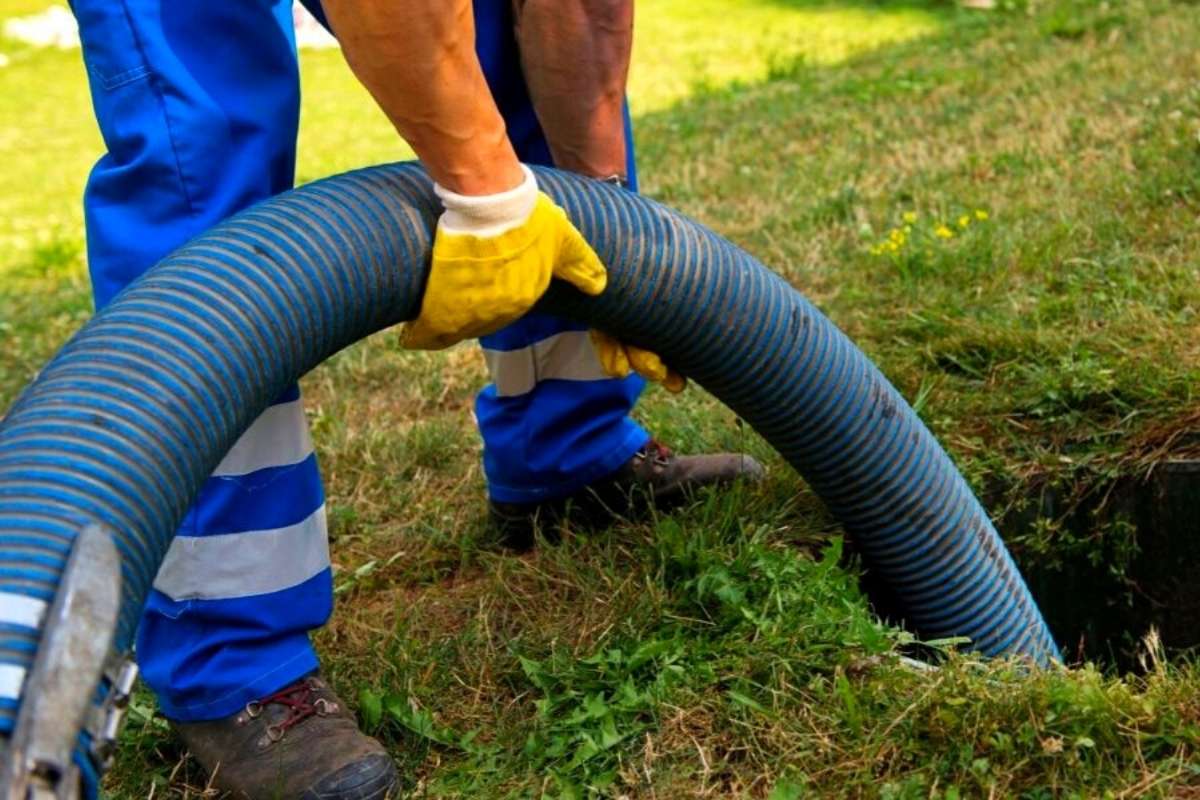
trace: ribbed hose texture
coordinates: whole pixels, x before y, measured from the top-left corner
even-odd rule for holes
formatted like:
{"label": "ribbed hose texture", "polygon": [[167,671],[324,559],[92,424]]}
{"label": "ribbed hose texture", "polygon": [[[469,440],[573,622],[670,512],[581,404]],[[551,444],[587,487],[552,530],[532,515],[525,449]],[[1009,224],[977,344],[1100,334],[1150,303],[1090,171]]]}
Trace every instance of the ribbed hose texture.
{"label": "ribbed hose texture", "polygon": [[[340,349],[417,314],[438,210],[426,173],[411,163],[370,168],[311,184],[243,212],[188,244],[151,270],[80,330],[18,399],[0,425],[0,590],[51,600],[74,533],[94,519],[115,530],[123,564],[123,608],[116,641],[129,646],[147,593],[181,518],[205,479],[240,435],[285,387]],[[563,205],[610,269],[609,288],[591,299],[556,284],[541,308],[612,331],[627,341],[651,347],[748,421],[808,480],[854,539],[869,565],[896,589],[911,622],[925,638],[965,636],[984,654],[1021,654],[1040,664],[1058,658],[1053,640],[1019,573],[983,510],[950,460],[900,395],[862,353],[797,291],[738,248],[663,206],[602,183],[548,170],[537,170],[542,189]],[[37,639],[36,631],[0,625],[0,662],[29,667]],[[15,709],[0,706],[0,731],[10,730]]]}

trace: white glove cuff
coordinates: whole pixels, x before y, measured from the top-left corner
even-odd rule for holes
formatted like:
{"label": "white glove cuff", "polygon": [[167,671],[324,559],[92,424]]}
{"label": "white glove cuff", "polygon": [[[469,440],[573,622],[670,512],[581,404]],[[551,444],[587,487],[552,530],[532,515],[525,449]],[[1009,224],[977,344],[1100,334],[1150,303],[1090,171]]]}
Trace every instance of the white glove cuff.
{"label": "white glove cuff", "polygon": [[438,225],[448,233],[470,235],[484,238],[497,236],[524,223],[532,212],[538,197],[538,187],[534,173],[523,163],[521,167],[525,178],[521,184],[514,188],[500,193],[487,195],[461,195],[435,183],[433,189],[446,208]]}

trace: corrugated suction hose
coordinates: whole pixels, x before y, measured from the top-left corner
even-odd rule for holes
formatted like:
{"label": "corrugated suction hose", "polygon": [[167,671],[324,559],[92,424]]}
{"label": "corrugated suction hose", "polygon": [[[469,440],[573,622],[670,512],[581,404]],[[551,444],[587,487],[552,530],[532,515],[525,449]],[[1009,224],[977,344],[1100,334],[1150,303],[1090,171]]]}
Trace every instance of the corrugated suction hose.
{"label": "corrugated suction hose", "polygon": [[[423,289],[437,210],[429,179],[414,163],[367,168],[305,186],[242,213],[188,244],[151,270],[80,330],[18,399],[0,426],[0,607],[17,608],[3,598],[52,599],[72,540],[82,526],[97,520],[115,532],[124,581],[117,645],[129,647],[147,593],[179,522],[205,478],[255,417],[288,385],[338,350],[416,314]],[[543,301],[544,309],[612,331],[628,341],[648,345],[746,419],[806,478],[842,523],[870,565],[899,594],[909,620],[923,637],[968,637],[982,654],[1019,654],[1041,664],[1058,658],[1056,647],[1033,599],[986,514],[946,454],[895,389],[860,351],[798,292],[737,247],[659,204],[598,182],[543,169],[537,173],[544,190],[562,204],[611,270],[608,290],[590,299],[556,284]],[[10,618],[0,622],[0,683],[29,668],[39,633]],[[0,732],[10,731],[16,703],[0,701]]]}

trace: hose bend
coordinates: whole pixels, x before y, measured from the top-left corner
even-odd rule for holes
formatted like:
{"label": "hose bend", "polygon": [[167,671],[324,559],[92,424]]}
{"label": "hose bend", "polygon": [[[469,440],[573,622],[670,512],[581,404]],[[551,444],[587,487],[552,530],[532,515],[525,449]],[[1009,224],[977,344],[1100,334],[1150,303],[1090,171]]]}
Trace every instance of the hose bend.
{"label": "hose bend", "polygon": [[[372,167],[317,182],[260,204],[204,234],[162,261],[81,329],[16,401],[0,425],[0,596],[52,601],[75,532],[96,522],[114,531],[124,580],[116,646],[129,647],[148,590],[176,529],[202,483],[239,436],[282,389],[343,347],[415,315],[423,290],[438,207],[425,172],[412,163]],[[911,624],[925,637],[964,636],[987,655],[1016,654],[1043,665],[1059,656],[1041,614],[989,519],[944,451],[885,377],[829,320],[784,281],[740,249],[662,205],[601,183],[541,168],[540,186],[564,207],[610,269],[609,287],[594,299],[555,284],[540,307],[650,346],[676,368],[704,386],[758,430],[816,489],[878,574],[897,588]],[[35,626],[0,619],[0,672],[18,676],[31,665],[40,636]],[[0,700],[0,734],[11,730],[17,702]]]}

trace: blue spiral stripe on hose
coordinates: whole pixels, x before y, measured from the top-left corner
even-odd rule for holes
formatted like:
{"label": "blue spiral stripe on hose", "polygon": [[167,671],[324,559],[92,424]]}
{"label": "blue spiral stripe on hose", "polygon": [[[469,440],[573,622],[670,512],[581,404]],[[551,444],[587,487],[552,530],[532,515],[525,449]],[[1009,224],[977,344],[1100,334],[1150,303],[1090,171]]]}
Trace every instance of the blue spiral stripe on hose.
{"label": "blue spiral stripe on hose", "polygon": [[[157,567],[200,484],[256,416],[300,376],[343,347],[415,315],[423,289],[437,208],[427,177],[416,165],[375,167],[318,182],[253,208],[203,235],[156,266],[84,327],[21,395],[0,424],[0,590],[51,599],[75,532],[92,520],[114,530],[123,565],[124,593],[117,642],[128,647]],[[555,284],[539,308],[618,333],[625,341],[649,346],[717,396],[763,434],[814,487],[856,542],[867,563],[899,593],[908,619],[923,636],[966,636],[985,655],[1015,654],[1043,665],[1059,656],[1034,601],[979,503],[945,453],[893,387],[852,343],[802,296],[744,252],[673,211],[616,188],[549,170],[537,170],[543,189],[562,204],[610,268],[609,288],[595,299]],[[0,624],[0,662],[29,667],[37,641],[37,631]],[[10,730],[16,706],[0,702],[0,731]]]}

